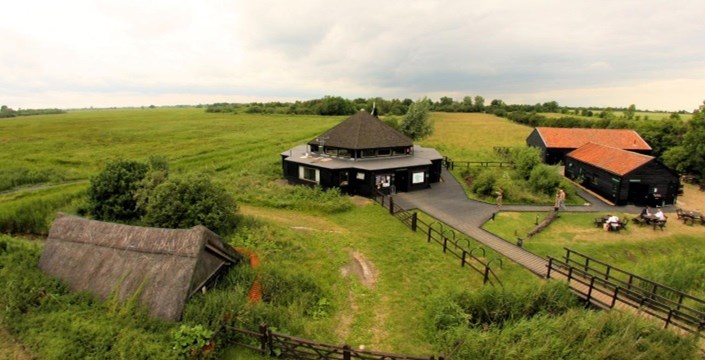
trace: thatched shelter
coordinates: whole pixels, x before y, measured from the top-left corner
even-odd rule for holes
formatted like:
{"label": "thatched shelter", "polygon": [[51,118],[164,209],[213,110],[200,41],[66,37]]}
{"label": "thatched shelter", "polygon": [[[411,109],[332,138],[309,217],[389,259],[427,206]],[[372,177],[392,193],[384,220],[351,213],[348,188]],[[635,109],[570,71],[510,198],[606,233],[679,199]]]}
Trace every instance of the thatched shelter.
{"label": "thatched shelter", "polygon": [[199,226],[189,229],[166,229],[142,227],[103,222],[59,214],[51,228],[38,266],[45,272],[63,279],[74,291],[89,291],[104,299],[115,293],[119,299],[124,300],[138,293],[140,302],[147,307],[151,316],[171,320],[180,320],[187,299],[206,285],[211,279],[228,266],[240,260],[241,256],[206,227]]}

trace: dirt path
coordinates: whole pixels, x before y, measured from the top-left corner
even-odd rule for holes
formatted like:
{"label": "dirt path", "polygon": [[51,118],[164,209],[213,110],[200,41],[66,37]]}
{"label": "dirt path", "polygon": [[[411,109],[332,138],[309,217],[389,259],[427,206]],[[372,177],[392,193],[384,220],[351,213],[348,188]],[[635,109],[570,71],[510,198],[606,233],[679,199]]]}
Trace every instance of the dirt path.
{"label": "dirt path", "polygon": [[22,345],[9,333],[4,328],[0,327],[0,360],[28,360],[33,359],[30,353],[26,351]]}

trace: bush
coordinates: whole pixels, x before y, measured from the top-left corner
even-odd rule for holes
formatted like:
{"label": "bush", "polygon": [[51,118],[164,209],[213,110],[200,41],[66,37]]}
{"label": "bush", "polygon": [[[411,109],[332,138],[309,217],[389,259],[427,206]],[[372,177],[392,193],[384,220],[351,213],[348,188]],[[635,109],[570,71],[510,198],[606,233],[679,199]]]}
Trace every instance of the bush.
{"label": "bush", "polygon": [[125,222],[130,222],[139,219],[144,213],[137,207],[136,194],[148,170],[148,166],[142,162],[123,160],[109,162],[103,171],[97,176],[91,179],[88,192],[89,198],[89,212],[97,220]]}
{"label": "bush", "polygon": [[188,228],[198,225],[202,225],[221,235],[227,234],[235,229],[237,222],[236,210],[237,205],[231,195],[222,187],[212,182],[207,176],[188,176],[180,178],[170,179],[157,186],[151,195],[147,208],[147,212],[144,218],[144,223],[149,226],[172,228]]}
{"label": "bush", "polygon": [[472,191],[477,194],[487,196],[491,196],[495,190],[496,185],[498,176],[494,171],[487,170],[480,173],[474,180],[472,184]]}
{"label": "bush", "polygon": [[528,181],[531,187],[534,191],[549,195],[555,193],[556,189],[561,185],[562,177],[557,172],[555,168],[544,164],[540,164],[532,169]]}
{"label": "bush", "polygon": [[516,172],[524,179],[529,179],[531,172],[537,165],[541,164],[540,152],[541,151],[534,147],[518,147],[510,149],[510,156],[512,161],[513,161]]}

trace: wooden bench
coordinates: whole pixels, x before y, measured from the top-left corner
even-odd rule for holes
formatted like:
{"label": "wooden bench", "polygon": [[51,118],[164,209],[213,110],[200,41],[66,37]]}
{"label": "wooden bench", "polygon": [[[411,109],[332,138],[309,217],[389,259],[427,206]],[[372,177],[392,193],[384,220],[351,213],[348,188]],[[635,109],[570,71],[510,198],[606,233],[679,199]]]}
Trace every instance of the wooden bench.
{"label": "wooden bench", "polygon": [[653,228],[655,231],[657,227],[661,229],[663,231],[666,224],[667,220],[658,220],[653,223]]}

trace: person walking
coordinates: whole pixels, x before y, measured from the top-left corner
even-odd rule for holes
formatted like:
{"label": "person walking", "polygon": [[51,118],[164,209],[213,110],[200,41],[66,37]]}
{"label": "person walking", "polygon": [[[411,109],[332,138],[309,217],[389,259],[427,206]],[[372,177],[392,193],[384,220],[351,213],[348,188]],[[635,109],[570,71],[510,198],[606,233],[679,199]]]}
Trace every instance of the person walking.
{"label": "person walking", "polygon": [[566,195],[563,189],[559,187],[556,196],[556,201],[554,207],[555,211],[558,211],[559,209],[566,210],[565,203]]}
{"label": "person walking", "polygon": [[501,208],[502,207],[503,197],[503,192],[501,188],[498,188],[497,192],[496,190],[496,196],[497,194],[496,200],[497,208]]}

